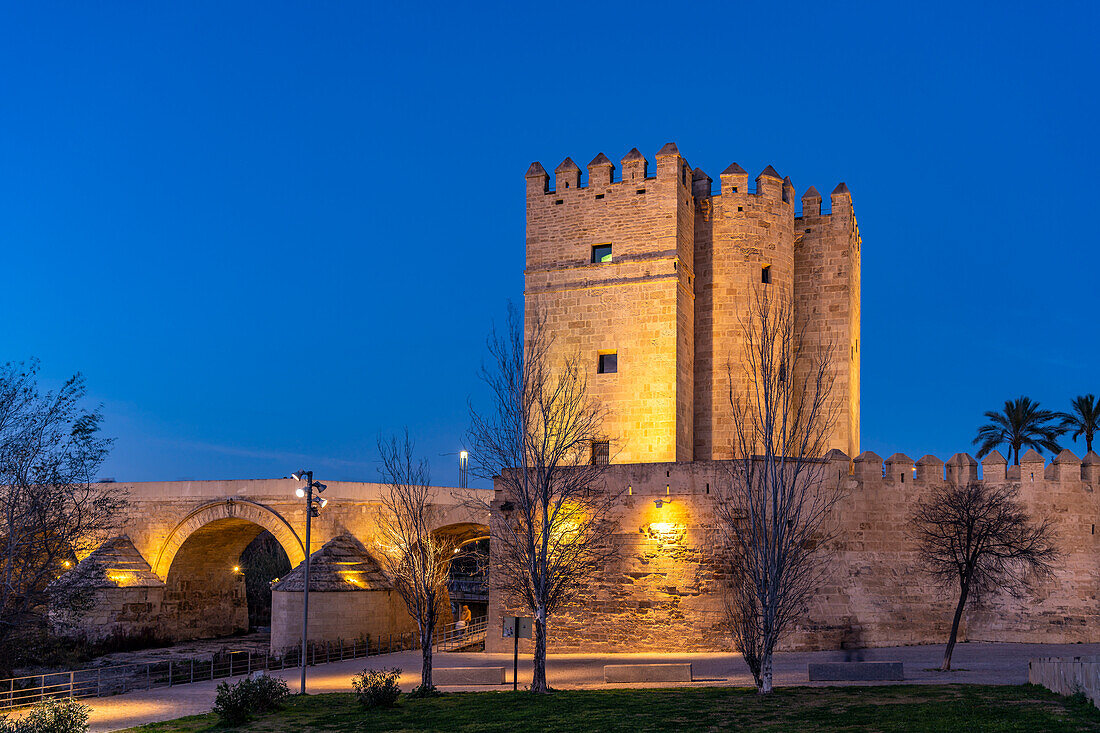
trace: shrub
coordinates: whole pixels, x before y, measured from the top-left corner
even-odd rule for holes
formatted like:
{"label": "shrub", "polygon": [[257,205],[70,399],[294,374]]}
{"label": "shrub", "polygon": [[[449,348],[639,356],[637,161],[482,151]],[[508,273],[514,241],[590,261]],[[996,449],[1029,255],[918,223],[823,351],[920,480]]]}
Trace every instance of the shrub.
{"label": "shrub", "polygon": [[282,703],[289,694],[289,690],[285,681],[262,673],[258,673],[250,677],[241,680],[232,686],[225,682],[219,684],[213,710],[225,724],[235,725],[248,721],[253,714],[264,713],[279,709]]}
{"label": "shrub", "polygon": [[74,700],[67,699],[49,699],[34,705],[26,715],[17,720],[0,719],[0,733],[86,733],[88,725],[89,707]]}
{"label": "shrub", "polygon": [[360,704],[367,708],[386,707],[391,707],[395,705],[400,694],[398,683],[401,670],[397,668],[385,669],[378,670],[365,670],[353,678],[353,685],[356,696]]}

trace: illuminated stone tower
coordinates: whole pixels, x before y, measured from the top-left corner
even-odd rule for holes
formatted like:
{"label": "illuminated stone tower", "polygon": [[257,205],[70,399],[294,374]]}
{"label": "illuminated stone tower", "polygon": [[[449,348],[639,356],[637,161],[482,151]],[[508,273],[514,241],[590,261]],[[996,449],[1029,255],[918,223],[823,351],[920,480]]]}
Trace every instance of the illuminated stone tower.
{"label": "illuminated stone tower", "polygon": [[545,169],[537,161],[527,170],[526,313],[544,312],[558,353],[578,353],[591,364],[590,391],[611,409],[606,431],[612,463],[689,461],[728,458],[732,441],[725,365],[740,349],[740,322],[754,288],[766,281],[782,297],[795,300],[796,318],[806,325],[810,345],[835,344],[837,423],[830,445],[853,455],[859,454],[859,236],[847,187],[841,183],[832,194],[832,213],[821,214],[821,198],[812,187],[802,197],[803,216],[796,216],[793,185],[769,166],[755,179],[755,191],[748,190],[748,174],[734,163],[720,175],[720,192],[712,192],[712,180],[698,168],[693,171],[672,142],[657,152],[654,172],[637,148],[621,159],[622,175],[602,152],[589,163],[587,185],[581,186],[581,169],[568,157],[556,169],[553,189]]}

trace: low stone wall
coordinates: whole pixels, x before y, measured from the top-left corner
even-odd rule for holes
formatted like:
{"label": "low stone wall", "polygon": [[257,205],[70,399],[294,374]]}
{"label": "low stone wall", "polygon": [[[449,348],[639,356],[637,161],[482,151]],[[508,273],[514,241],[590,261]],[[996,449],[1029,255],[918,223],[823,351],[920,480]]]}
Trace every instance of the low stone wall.
{"label": "low stone wall", "polygon": [[1058,694],[1071,695],[1079,691],[1084,693],[1094,705],[1100,706],[1100,657],[1096,656],[1058,658],[1054,657],[1029,659],[1028,682],[1043,686]]}

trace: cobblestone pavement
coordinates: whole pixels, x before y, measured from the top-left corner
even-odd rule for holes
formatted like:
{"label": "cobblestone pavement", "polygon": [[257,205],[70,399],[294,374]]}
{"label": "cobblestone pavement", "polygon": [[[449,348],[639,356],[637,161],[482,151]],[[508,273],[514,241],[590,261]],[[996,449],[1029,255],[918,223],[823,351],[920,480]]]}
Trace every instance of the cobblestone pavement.
{"label": "cobblestone pavement", "polygon": [[[956,649],[952,663],[959,670],[949,673],[932,671],[942,659],[942,645],[869,649],[861,653],[864,661],[902,661],[905,666],[906,681],[917,684],[947,683],[1020,684],[1026,682],[1028,658],[1043,656],[1073,656],[1100,654],[1100,645],[1046,645],[962,643]],[[710,685],[751,686],[751,678],[740,656],[733,654],[561,654],[548,657],[547,673],[550,685],[559,688],[604,688],[602,667],[605,663],[692,662],[695,686]],[[204,682],[88,700],[92,710],[90,731],[97,733],[209,711],[214,699],[216,682]],[[419,653],[403,652],[309,667],[307,692],[350,692],[350,676],[365,668],[400,667],[402,689],[410,689],[419,683]],[[775,662],[776,685],[807,685],[807,663],[846,660],[846,651],[778,653]],[[446,690],[511,690],[512,655],[470,652],[436,654],[435,668],[463,666],[506,666],[509,685],[450,688]],[[531,668],[530,657],[520,657],[520,689],[530,680]],[[298,689],[299,670],[292,669],[274,673],[288,680],[293,692]]]}

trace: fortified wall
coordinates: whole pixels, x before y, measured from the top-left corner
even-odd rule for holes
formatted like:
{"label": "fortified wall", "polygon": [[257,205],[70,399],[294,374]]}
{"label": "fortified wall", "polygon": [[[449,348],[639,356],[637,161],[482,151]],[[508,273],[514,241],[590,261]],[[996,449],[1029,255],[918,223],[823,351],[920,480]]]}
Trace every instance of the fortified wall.
{"label": "fortified wall", "polygon": [[639,463],[726,459],[732,444],[727,365],[741,362],[741,324],[754,293],[764,285],[775,299],[794,303],[796,322],[803,329],[811,357],[821,357],[831,348],[836,424],[828,445],[854,455],[859,452],[860,236],[847,186],[841,182],[831,193],[829,212],[822,209],[822,197],[812,186],[801,195],[801,214],[797,210],[794,184],[768,165],[749,187],[749,174],[734,162],[721,173],[718,187],[700,168],[692,169],[673,142],[657,151],[653,168],[636,147],[621,159],[621,174],[602,152],[587,165],[587,181],[570,157],[556,167],[553,181],[538,161],[526,172],[526,315],[542,312],[553,338],[556,357],[577,355],[590,370],[589,391],[609,408],[606,439],[612,463]]}
{"label": "fortified wall", "polygon": [[[1038,596],[1020,600],[999,594],[967,612],[960,631],[960,640],[1044,643],[1100,642],[1100,538],[1095,534],[1100,511],[1100,457],[1091,452],[1082,460],[1065,450],[1049,463],[1032,450],[1022,457],[1020,466],[1008,467],[998,452],[978,463],[967,454],[957,454],[946,462],[929,455],[917,461],[898,453],[885,461],[870,451],[852,461],[835,449],[829,455],[825,480],[839,480],[846,495],[831,514],[838,527],[837,540],[828,549],[828,578],[783,647],[790,650],[939,643],[946,641],[955,604],[954,589],[940,590],[921,570],[906,530],[915,502],[945,482],[981,481],[1013,485],[1032,515],[1052,520],[1063,556],[1054,579],[1039,587]],[[692,463],[609,466],[604,479],[623,494],[617,507],[619,560],[607,566],[580,594],[579,601],[550,617],[550,651],[727,651],[732,645],[723,623],[722,574],[716,559],[713,488],[727,477],[718,462],[698,461]],[[501,639],[500,620],[507,611],[498,595],[490,591],[488,651],[507,651],[511,641]]]}

